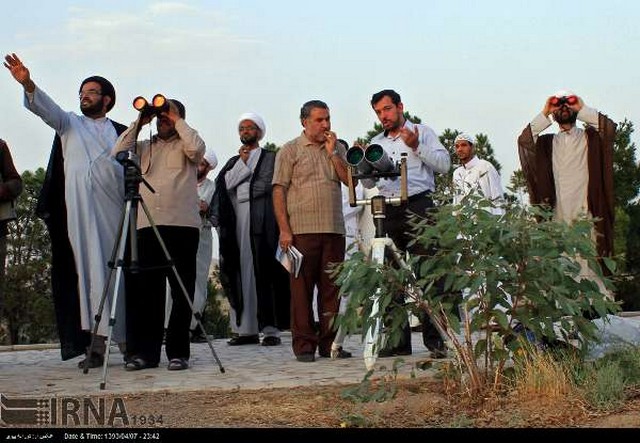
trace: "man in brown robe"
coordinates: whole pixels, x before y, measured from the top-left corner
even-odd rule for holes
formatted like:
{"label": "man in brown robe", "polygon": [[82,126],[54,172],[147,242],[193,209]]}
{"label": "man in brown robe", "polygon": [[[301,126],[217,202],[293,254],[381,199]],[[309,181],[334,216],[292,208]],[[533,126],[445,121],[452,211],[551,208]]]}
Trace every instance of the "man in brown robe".
{"label": "man in brown robe", "polygon": [[[518,139],[519,157],[528,188],[531,204],[547,204],[554,210],[554,219],[570,223],[582,214],[596,218],[595,229],[595,240],[599,257],[610,257],[613,253],[614,195],[613,186],[613,149],[617,125],[605,115],[585,105],[580,97],[568,91],[560,91],[546,100],[543,110],[527,126]],[[539,134],[552,125],[551,114],[561,130],[555,134]],[[587,124],[586,130],[576,126],[577,119]]]}

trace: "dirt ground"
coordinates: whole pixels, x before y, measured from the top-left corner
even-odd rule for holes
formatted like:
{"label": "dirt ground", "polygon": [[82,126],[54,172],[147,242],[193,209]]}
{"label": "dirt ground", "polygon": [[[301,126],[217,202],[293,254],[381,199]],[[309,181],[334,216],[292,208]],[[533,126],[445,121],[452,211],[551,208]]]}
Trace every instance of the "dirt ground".
{"label": "dirt ground", "polygon": [[487,398],[475,403],[460,395],[447,393],[444,383],[437,380],[412,379],[393,382],[388,386],[396,390],[394,397],[383,401],[362,402],[348,396],[357,388],[350,385],[257,390],[144,393],[124,397],[128,415],[139,421],[128,425],[163,428],[423,428],[640,428],[640,392],[630,392],[624,405],[614,411],[600,412],[589,409],[585,402],[578,399],[561,399],[529,398],[525,400],[510,398]]}

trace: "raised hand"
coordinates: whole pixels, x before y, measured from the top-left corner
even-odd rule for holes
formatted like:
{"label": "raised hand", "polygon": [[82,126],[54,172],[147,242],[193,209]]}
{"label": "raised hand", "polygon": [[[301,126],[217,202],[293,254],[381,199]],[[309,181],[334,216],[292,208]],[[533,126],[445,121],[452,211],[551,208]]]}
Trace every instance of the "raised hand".
{"label": "raised hand", "polygon": [[28,69],[22,62],[18,56],[14,53],[5,55],[4,66],[9,70],[16,81],[22,85],[26,89],[30,92],[32,92],[34,87],[30,77],[30,73]]}
{"label": "raised hand", "polygon": [[413,131],[403,126],[400,130],[400,136],[406,145],[415,151],[419,145],[419,136],[418,127],[415,125]]}

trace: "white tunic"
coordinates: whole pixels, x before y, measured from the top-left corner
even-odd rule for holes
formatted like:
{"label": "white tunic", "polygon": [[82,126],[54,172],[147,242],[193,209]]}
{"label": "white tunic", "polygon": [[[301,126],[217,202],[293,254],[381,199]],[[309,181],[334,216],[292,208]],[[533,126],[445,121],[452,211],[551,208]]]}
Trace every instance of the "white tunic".
{"label": "white tunic", "polygon": [[[81,325],[84,330],[93,330],[94,322],[110,272],[108,263],[112,255],[124,206],[123,167],[111,157],[110,152],[118,136],[113,125],[107,118],[93,119],[62,110],[55,102],[36,86],[35,92],[25,94],[24,106],[40,117],[57,132],[61,139],[64,159],[65,193],[69,238],[77,269],[81,314]],[[123,296],[119,296],[113,335],[115,341],[124,343],[125,321]],[[107,337],[113,291],[110,287],[107,299],[103,309],[98,334]],[[119,295],[124,295],[121,284]]]}
{"label": "white tunic", "polygon": [[490,212],[497,215],[501,215],[504,211],[502,207],[504,190],[503,190],[500,176],[494,166],[489,162],[474,156],[469,162],[456,168],[453,173],[454,199],[454,204],[460,204],[462,198],[470,193],[478,193],[496,205]]}

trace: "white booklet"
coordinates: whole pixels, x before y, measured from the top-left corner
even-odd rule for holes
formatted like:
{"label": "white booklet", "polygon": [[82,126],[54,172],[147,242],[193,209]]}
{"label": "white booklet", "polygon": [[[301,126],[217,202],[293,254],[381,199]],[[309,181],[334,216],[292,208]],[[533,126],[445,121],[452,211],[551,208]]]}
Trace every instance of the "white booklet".
{"label": "white booklet", "polygon": [[279,245],[276,252],[276,258],[287,271],[292,274],[297,278],[302,264],[303,256],[298,249],[291,245],[285,252]]}

